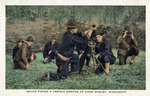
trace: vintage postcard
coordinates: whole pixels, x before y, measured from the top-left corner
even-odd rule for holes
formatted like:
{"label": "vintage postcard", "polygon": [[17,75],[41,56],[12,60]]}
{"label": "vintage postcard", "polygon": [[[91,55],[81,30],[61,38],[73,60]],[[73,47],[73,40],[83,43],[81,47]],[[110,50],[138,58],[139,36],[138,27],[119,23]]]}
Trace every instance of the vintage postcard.
{"label": "vintage postcard", "polygon": [[34,0],[27,1],[17,0],[4,0],[0,2],[0,30],[1,36],[0,40],[1,44],[0,51],[0,58],[1,62],[0,67],[0,96],[21,96],[19,95],[27,96],[50,96],[48,95],[57,96],[75,96],[77,95],[84,96],[88,95],[101,96],[150,96],[149,77],[149,52],[149,28],[150,0],[132,0],[134,1],[124,0],[121,1],[117,0],[112,1],[100,0],[59,0],[55,1],[49,0],[38,1]]}

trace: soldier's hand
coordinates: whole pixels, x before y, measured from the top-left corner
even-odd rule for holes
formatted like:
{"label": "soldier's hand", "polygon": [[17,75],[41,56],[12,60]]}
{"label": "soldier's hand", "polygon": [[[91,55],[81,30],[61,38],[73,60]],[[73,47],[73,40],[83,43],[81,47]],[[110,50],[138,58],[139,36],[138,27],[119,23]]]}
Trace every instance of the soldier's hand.
{"label": "soldier's hand", "polygon": [[97,53],[96,58],[97,59],[99,57]]}
{"label": "soldier's hand", "polygon": [[91,30],[96,30],[97,27],[91,27]]}
{"label": "soldier's hand", "polygon": [[30,69],[29,64],[26,64],[26,69],[29,70]]}
{"label": "soldier's hand", "polygon": [[128,31],[125,31],[123,37],[124,39],[126,36]]}
{"label": "soldier's hand", "polygon": [[56,54],[64,61],[67,61],[71,59],[64,56],[59,53]]}
{"label": "soldier's hand", "polygon": [[134,39],[133,31],[129,31],[131,32],[131,38]]}
{"label": "soldier's hand", "polygon": [[80,54],[79,56],[79,60],[80,59],[83,54]]}
{"label": "soldier's hand", "polygon": [[118,39],[122,39],[121,35],[120,37],[119,35]]}
{"label": "soldier's hand", "polygon": [[31,61],[31,63],[34,59],[34,55],[31,55],[30,59]]}
{"label": "soldier's hand", "polygon": [[48,55],[49,54],[50,55],[52,51],[49,51]]}
{"label": "soldier's hand", "polygon": [[67,61],[71,59],[63,56],[62,60],[65,61]]}
{"label": "soldier's hand", "polygon": [[131,48],[127,48],[127,51],[131,50],[129,49]]}
{"label": "soldier's hand", "polygon": [[44,62],[46,62],[47,58],[46,59],[45,57]]}
{"label": "soldier's hand", "polygon": [[91,28],[88,33],[88,34],[90,38],[93,32],[93,30]]}
{"label": "soldier's hand", "polygon": [[86,35],[88,34],[89,30],[87,30],[83,33]]}

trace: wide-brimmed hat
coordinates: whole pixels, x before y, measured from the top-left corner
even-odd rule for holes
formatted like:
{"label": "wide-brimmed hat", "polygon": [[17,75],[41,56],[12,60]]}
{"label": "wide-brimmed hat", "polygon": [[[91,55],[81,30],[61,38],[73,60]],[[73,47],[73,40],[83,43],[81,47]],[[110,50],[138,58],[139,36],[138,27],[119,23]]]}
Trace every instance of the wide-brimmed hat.
{"label": "wide-brimmed hat", "polygon": [[24,43],[24,42],[20,37],[17,41],[17,43],[20,42]]}
{"label": "wide-brimmed hat", "polygon": [[69,20],[67,24],[65,24],[66,27],[71,28],[78,28],[80,26],[77,24],[78,23],[73,20]]}
{"label": "wide-brimmed hat", "polygon": [[97,29],[96,31],[95,29],[95,36],[98,35],[102,35],[107,34],[107,31],[105,30],[101,30]]}
{"label": "wide-brimmed hat", "polygon": [[27,39],[27,41],[32,42],[34,41],[33,38],[34,37],[29,36]]}
{"label": "wide-brimmed hat", "polygon": [[53,39],[57,40],[55,39],[57,38],[56,35],[52,35],[51,37],[51,41]]}
{"label": "wide-brimmed hat", "polygon": [[124,29],[125,30],[130,30],[130,27],[129,26],[125,26]]}

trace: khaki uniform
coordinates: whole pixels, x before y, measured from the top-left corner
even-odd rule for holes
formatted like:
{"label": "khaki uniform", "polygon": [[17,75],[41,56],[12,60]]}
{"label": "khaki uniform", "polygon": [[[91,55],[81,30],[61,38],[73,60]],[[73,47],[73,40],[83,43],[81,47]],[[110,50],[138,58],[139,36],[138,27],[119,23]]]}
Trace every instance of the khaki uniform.
{"label": "khaki uniform", "polygon": [[30,59],[32,51],[31,47],[26,44],[22,45],[21,47],[16,54],[15,58],[14,56],[14,61],[15,67],[13,68],[18,69],[26,70],[26,64],[30,63]]}
{"label": "khaki uniform", "polygon": [[137,39],[126,38],[127,36],[124,38],[121,36],[119,36],[117,40],[118,45],[119,43],[119,47],[118,54],[119,64],[122,65],[126,64],[126,60],[128,56],[133,56],[131,55],[137,56],[139,52],[138,47],[137,49],[138,43],[136,40]]}

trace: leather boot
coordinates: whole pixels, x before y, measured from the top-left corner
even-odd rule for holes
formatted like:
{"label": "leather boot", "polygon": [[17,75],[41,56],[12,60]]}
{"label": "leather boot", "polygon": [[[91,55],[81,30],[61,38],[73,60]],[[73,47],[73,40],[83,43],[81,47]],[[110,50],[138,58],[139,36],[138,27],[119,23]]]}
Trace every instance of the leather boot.
{"label": "leather boot", "polygon": [[134,61],[136,57],[136,56],[133,55],[131,58],[130,64],[133,65],[135,64]]}

